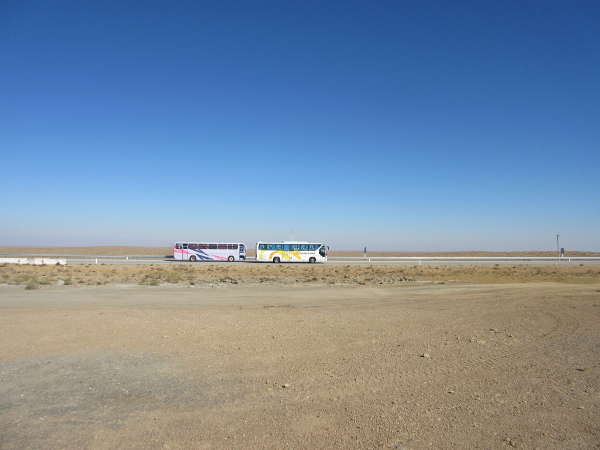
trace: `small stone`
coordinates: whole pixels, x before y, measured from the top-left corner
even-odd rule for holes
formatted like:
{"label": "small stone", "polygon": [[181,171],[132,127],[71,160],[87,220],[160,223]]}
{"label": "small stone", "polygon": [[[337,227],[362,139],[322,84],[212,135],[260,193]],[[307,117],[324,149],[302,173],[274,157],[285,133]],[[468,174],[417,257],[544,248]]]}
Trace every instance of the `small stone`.
{"label": "small stone", "polygon": [[285,388],[289,388],[290,386],[290,384],[286,384],[288,383],[285,384],[281,387]]}
{"label": "small stone", "polygon": [[55,283],[59,286],[61,286],[65,284],[63,280],[59,280]]}
{"label": "small stone", "polygon": [[420,355],[421,357],[426,358],[431,358],[431,357],[428,353],[424,353]]}

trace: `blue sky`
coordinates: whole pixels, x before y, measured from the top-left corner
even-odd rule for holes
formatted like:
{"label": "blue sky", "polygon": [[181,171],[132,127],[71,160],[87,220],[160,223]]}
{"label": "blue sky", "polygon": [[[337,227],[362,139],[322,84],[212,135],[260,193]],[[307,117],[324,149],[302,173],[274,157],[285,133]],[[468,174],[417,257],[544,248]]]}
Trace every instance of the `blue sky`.
{"label": "blue sky", "polygon": [[134,245],[167,246],[178,240],[271,241],[294,239],[323,242],[338,250],[362,249],[410,251],[495,250],[555,250],[557,232],[565,249],[600,251],[600,3],[593,1],[462,1],[343,1],[97,2],[24,0],[0,2],[0,245]]}

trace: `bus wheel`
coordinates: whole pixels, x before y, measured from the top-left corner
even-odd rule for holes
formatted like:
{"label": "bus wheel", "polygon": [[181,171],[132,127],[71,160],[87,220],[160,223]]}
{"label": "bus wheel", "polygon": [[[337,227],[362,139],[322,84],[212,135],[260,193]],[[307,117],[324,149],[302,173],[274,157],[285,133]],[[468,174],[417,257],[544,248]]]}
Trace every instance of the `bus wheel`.
{"label": "bus wheel", "polygon": [[314,257],[310,257],[309,259],[309,263],[314,263],[316,262],[316,258]]}
{"label": "bus wheel", "polygon": [[196,260],[196,256],[192,255],[192,257],[191,255],[189,259],[191,262],[195,262]]}
{"label": "bus wheel", "polygon": [[229,256],[228,259],[229,262],[233,262],[235,260],[234,256]]}
{"label": "bus wheel", "polygon": [[274,259],[273,257],[273,263],[280,263],[280,259],[279,257],[275,257]]}

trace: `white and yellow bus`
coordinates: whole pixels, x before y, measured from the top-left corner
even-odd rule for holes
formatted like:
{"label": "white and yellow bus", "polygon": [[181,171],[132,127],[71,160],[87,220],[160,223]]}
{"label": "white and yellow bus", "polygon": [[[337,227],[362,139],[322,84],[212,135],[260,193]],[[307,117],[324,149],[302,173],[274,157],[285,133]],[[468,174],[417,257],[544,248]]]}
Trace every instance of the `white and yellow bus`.
{"label": "white and yellow bus", "polygon": [[272,261],[273,263],[288,262],[305,262],[314,263],[327,261],[327,247],[321,243],[295,242],[268,243],[259,241],[256,245],[256,261]]}

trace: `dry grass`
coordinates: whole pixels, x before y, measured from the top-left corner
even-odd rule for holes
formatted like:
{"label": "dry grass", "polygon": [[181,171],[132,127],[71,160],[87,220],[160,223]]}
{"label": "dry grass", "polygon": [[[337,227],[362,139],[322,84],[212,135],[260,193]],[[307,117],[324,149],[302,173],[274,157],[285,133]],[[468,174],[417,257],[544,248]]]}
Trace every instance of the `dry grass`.
{"label": "dry grass", "polygon": [[291,264],[287,265],[259,264],[218,264],[208,263],[170,264],[135,264],[127,265],[93,264],[89,263],[63,266],[0,265],[0,283],[29,286],[28,289],[50,284],[79,285],[105,285],[128,284],[151,285],[172,284],[190,286],[218,286],[250,284],[275,285],[394,285],[432,283],[491,283],[495,284],[547,282],[581,284],[600,284],[600,265],[465,265],[461,266],[445,265],[319,265]]}
{"label": "dry grass", "polygon": [[[0,283],[25,286],[30,289],[52,284],[77,285],[96,285],[137,284],[154,286],[164,284],[210,286],[220,286],[241,284],[324,285],[397,285],[409,283],[512,283],[547,282],[585,284],[600,284],[600,265],[482,265],[454,266],[441,264],[431,265],[379,265],[366,266],[344,265],[276,265],[268,264],[252,265],[236,264],[228,265],[207,263],[166,265],[162,264],[116,265],[94,264],[90,263],[66,266],[30,266],[0,265]],[[106,247],[0,247],[0,253],[96,255],[139,255],[172,256],[172,249],[168,247]],[[370,256],[554,256],[556,252],[441,252],[437,253],[369,252]],[[362,252],[341,252],[331,251],[330,256],[363,256]],[[568,252],[569,256],[600,256],[600,253],[586,252]],[[255,253],[249,250],[250,257]]]}

